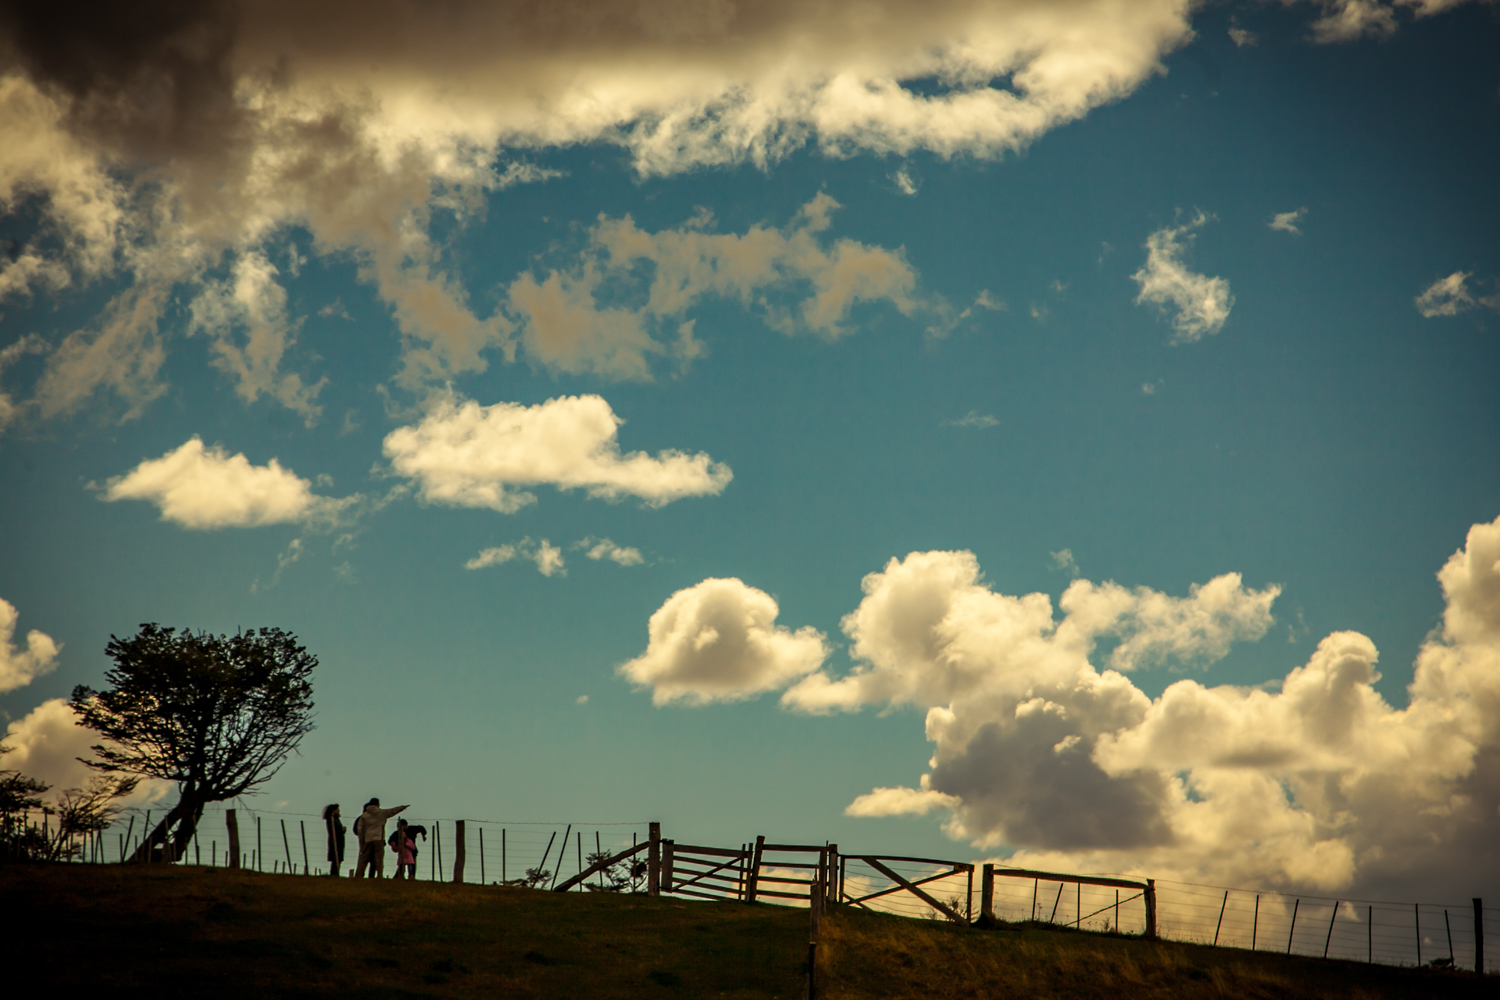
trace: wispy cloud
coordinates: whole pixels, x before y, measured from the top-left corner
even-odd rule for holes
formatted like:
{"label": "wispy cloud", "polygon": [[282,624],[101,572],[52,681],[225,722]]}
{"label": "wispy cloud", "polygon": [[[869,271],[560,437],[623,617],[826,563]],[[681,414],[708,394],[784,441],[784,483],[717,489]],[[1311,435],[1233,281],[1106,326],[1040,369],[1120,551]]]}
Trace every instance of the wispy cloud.
{"label": "wispy cloud", "polygon": [[575,543],[572,547],[576,550],[584,550],[587,558],[595,561],[608,560],[623,566],[641,565],[646,561],[638,548],[619,546],[608,538],[598,539],[587,537]]}
{"label": "wispy cloud", "polygon": [[1136,303],[1154,305],[1165,314],[1171,314],[1174,332],[1171,343],[1190,343],[1220,332],[1230,313],[1234,300],[1227,280],[1195,272],[1187,266],[1185,259],[1195,237],[1195,232],[1212,218],[1199,211],[1191,220],[1180,225],[1165,227],[1151,234],[1144,245],[1148,252],[1146,264],[1131,277],[1141,286]]}
{"label": "wispy cloud", "polygon": [[1058,551],[1049,553],[1051,563],[1054,570],[1066,572],[1075,577],[1079,575],[1079,568],[1076,563],[1071,549],[1065,548]]}
{"label": "wispy cloud", "polygon": [[1492,296],[1476,296],[1469,288],[1468,281],[1472,276],[1472,272],[1456,272],[1434,282],[1414,299],[1417,310],[1424,318],[1454,316],[1478,306],[1482,306],[1500,311],[1500,287]]}
{"label": "wispy cloud", "polygon": [[1300,235],[1301,231],[1298,223],[1307,215],[1307,209],[1303,206],[1289,212],[1276,213],[1268,224],[1268,228],[1289,233],[1293,235]]}
{"label": "wispy cloud", "polygon": [[944,425],[949,426],[982,429],[998,426],[1000,421],[992,415],[980,413],[976,410],[970,410],[964,417],[944,421]]}
{"label": "wispy cloud", "polygon": [[483,549],[464,564],[466,569],[475,570],[506,563],[515,560],[532,561],[543,576],[566,575],[565,560],[561,549],[544,538],[534,542],[529,536],[519,542]]}

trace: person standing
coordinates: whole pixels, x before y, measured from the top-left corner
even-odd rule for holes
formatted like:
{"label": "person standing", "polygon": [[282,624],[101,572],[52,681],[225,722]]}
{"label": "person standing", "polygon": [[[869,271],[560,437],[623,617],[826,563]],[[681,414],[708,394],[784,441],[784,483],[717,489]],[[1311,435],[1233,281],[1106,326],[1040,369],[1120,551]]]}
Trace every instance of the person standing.
{"label": "person standing", "polygon": [[323,814],[327,835],[327,855],[331,877],[338,877],[345,854],[345,839],[346,829],[341,820],[339,804],[335,803],[325,807]]}
{"label": "person standing", "polygon": [[368,865],[369,877],[383,877],[383,854],[385,847],[385,824],[388,819],[407,809],[408,805],[387,809],[381,808],[379,798],[371,798],[354,824],[354,831],[361,847],[355,874],[356,878],[364,877]]}
{"label": "person standing", "polygon": [[415,841],[404,818],[398,821],[396,832],[392,835],[391,844],[397,855],[397,870],[394,878],[415,880]]}

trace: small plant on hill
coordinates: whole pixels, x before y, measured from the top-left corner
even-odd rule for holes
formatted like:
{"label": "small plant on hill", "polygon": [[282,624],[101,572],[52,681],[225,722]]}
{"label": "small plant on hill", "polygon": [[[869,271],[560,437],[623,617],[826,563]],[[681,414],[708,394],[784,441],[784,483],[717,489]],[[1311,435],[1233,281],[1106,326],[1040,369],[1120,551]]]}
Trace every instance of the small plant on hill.
{"label": "small plant on hill", "polygon": [[[599,883],[585,883],[586,889],[597,892],[633,893],[642,891],[647,875],[648,869],[646,861],[636,859],[629,859],[603,868],[600,873],[603,881]],[[604,850],[587,855],[588,865],[600,864],[608,860],[612,855]]]}
{"label": "small plant on hill", "polygon": [[520,882],[529,888],[538,888],[547,882],[551,877],[552,871],[548,869],[538,868],[528,868]]}

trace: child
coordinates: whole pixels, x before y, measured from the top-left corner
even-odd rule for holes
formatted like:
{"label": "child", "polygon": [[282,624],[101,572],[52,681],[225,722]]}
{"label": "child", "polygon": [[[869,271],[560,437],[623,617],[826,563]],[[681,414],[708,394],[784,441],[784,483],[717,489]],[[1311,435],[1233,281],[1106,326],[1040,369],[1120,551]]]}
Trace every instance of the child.
{"label": "child", "polygon": [[397,855],[397,864],[396,879],[410,878],[415,881],[415,842],[406,819],[398,820],[397,828],[389,840],[390,847]]}

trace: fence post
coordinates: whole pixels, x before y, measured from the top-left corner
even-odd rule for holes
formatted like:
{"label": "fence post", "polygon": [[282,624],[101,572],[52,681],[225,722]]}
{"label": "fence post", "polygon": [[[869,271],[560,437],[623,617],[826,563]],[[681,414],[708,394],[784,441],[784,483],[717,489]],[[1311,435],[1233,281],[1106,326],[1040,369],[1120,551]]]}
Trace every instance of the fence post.
{"label": "fence post", "polygon": [[[1216,924],[1216,929],[1213,944],[1216,948],[1218,942],[1223,918],[1227,904],[1227,898],[1230,891],[1226,889],[1221,905],[1221,911]],[[1325,950],[1325,958],[1326,956],[1326,948]]]}
{"label": "fence post", "polygon": [[1475,971],[1481,975],[1485,974],[1484,954],[1483,906],[1482,898],[1472,898],[1474,916],[1473,920],[1475,944]]}
{"label": "fence post", "polygon": [[757,835],[751,860],[746,893],[746,903],[755,903],[758,887],[758,874],[762,856],[762,852],[765,839],[764,835]]}
{"label": "fence post", "polygon": [[1325,941],[1325,948],[1323,956],[1325,960],[1328,955],[1329,947],[1331,943],[1331,937],[1336,920],[1338,910],[1339,902],[1335,901],[1333,910],[1333,914],[1331,918],[1327,937]]}
{"label": "fence post", "polygon": [[982,869],[981,888],[981,921],[994,921],[994,864],[985,864]]}
{"label": "fence post", "polygon": [[675,839],[665,839],[661,841],[662,851],[662,869],[660,891],[668,894],[673,891],[673,886],[675,862]]}
{"label": "fence post", "polygon": [[455,845],[453,879],[454,883],[463,883],[466,850],[465,835],[465,820],[455,820]]}
{"label": "fence post", "polygon": [[661,856],[660,822],[653,821],[648,824],[648,878],[647,891],[649,896],[659,896],[660,892]]}
{"label": "fence post", "polygon": [[1414,904],[1414,925],[1416,934],[1417,964],[1420,967],[1422,963],[1421,956],[1420,908],[1419,904]]}
{"label": "fence post", "polygon": [[241,856],[239,837],[239,830],[237,822],[237,811],[229,808],[226,812],[226,820],[229,842],[227,854],[230,860],[228,867],[235,869],[241,868],[240,860]]}
{"label": "fence post", "polygon": [[305,830],[305,821],[299,819],[299,825],[301,833],[302,846],[304,857],[304,875],[310,875],[310,867]]}
{"label": "fence post", "polygon": [[1287,949],[1287,954],[1291,954],[1292,945],[1295,932],[1295,924],[1300,903],[1300,897],[1294,901],[1294,911],[1292,916]]}
{"label": "fence post", "polygon": [[1151,939],[1157,938],[1157,899],[1154,879],[1148,879],[1144,896],[1146,916],[1146,938]]}
{"label": "fence post", "polygon": [[837,892],[837,877],[839,853],[838,844],[829,844],[828,849],[828,860],[825,869],[825,878],[823,888],[824,902],[826,903],[831,898],[834,903],[842,902]]}
{"label": "fence post", "polygon": [[483,827],[481,826],[478,832],[479,836],[480,856],[481,878],[481,884],[487,884],[484,865],[485,865],[483,833]]}
{"label": "fence post", "polygon": [[432,872],[431,879],[435,881],[441,881],[440,875],[441,865],[441,850],[440,821],[435,820],[433,833],[434,841],[434,848],[431,871]]}
{"label": "fence post", "polygon": [[293,867],[292,857],[290,853],[289,841],[285,825],[284,818],[280,820],[281,830],[283,837],[285,854],[288,865],[288,873],[292,873]]}

